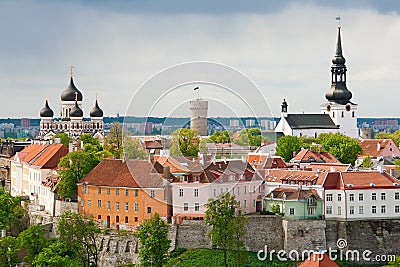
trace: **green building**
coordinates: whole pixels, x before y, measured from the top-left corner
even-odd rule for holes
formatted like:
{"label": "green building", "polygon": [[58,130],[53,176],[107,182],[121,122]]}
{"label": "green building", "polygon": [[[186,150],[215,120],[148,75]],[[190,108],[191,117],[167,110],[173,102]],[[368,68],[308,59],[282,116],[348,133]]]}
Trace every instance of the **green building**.
{"label": "green building", "polygon": [[275,188],[264,200],[264,211],[283,214],[286,219],[300,220],[301,219],[322,219],[323,211],[323,204],[322,200],[318,195],[316,191],[312,189],[304,190],[300,189],[282,188]]}

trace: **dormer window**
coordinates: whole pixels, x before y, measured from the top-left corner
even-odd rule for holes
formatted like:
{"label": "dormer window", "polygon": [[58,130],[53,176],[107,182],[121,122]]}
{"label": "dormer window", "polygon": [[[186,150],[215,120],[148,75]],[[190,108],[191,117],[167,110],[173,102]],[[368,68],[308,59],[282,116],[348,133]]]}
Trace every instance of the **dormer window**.
{"label": "dormer window", "polygon": [[315,206],[316,204],[315,198],[312,196],[311,197],[307,199],[307,205],[310,206]]}

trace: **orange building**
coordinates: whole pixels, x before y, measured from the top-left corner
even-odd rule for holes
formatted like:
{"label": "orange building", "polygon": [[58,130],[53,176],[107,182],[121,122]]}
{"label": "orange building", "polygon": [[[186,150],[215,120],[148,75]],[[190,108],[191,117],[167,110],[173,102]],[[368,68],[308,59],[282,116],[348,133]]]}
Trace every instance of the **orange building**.
{"label": "orange building", "polygon": [[152,217],[155,212],[167,221],[170,221],[172,215],[171,194],[171,189],[167,180],[155,170],[153,165],[149,161],[136,160],[105,159],[78,183],[79,214],[91,215],[108,228],[127,229],[132,229],[144,220]]}

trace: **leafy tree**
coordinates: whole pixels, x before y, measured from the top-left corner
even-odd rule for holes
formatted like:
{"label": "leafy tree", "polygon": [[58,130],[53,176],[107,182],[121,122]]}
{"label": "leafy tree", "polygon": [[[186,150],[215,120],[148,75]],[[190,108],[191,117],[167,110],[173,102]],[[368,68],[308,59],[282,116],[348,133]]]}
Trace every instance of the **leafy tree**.
{"label": "leafy tree", "polygon": [[95,138],[90,134],[89,133],[85,133],[80,135],[79,140],[81,143],[82,141],[84,145],[89,144],[94,145],[100,147],[101,147],[99,140]]}
{"label": "leafy tree", "polygon": [[280,207],[280,205],[278,204],[272,204],[271,207],[271,211],[276,214],[279,214],[281,212]]}
{"label": "leafy tree", "polygon": [[276,154],[280,156],[286,160],[284,161],[289,161],[293,158],[294,154],[297,154],[301,149],[303,145],[302,141],[297,137],[295,136],[284,136],[279,139],[277,143]]}
{"label": "leafy tree", "polygon": [[383,266],[383,267],[387,267],[398,266],[396,267],[400,266],[400,256],[395,256],[395,260],[394,261],[390,261],[388,264]]}
{"label": "leafy tree", "polygon": [[100,249],[98,242],[96,242],[100,229],[96,222],[90,217],[67,211],[62,215],[59,223],[58,224],[57,231],[60,237],[59,239],[66,244],[68,244],[69,249],[76,255],[78,256],[81,266],[98,266],[98,260]]}
{"label": "leafy tree", "polygon": [[174,131],[171,136],[171,145],[170,149],[171,155],[176,156],[180,156],[182,155],[188,157],[194,157],[198,155],[199,150],[200,138],[198,137],[197,130],[190,129],[186,128],[181,128]]}
{"label": "leafy tree", "polygon": [[36,256],[32,263],[32,267],[77,267],[81,266],[79,262],[74,259],[75,254],[70,247],[63,242],[58,240],[45,248]]}
{"label": "leafy tree", "polygon": [[49,242],[49,241],[46,237],[45,231],[44,230],[41,225],[33,225],[21,233],[19,235],[17,239],[18,242],[20,246],[27,254],[27,255],[24,259],[24,261],[31,262],[44,248],[48,246]]}
{"label": "leafy tree", "polygon": [[362,162],[361,167],[366,168],[371,168],[373,165],[373,163],[369,154],[368,153]]}
{"label": "leafy tree", "polygon": [[147,159],[148,157],[147,153],[146,152],[142,147],[139,140],[137,139],[129,139],[127,138],[124,140],[123,147],[124,152],[128,153],[128,157],[131,159]]}
{"label": "leafy tree", "polygon": [[106,136],[104,142],[104,146],[105,150],[109,151],[115,158],[121,158],[123,150],[123,137],[122,124],[118,122],[113,122],[113,123],[110,129],[110,133]]}
{"label": "leafy tree", "polygon": [[233,134],[232,132],[227,130],[221,131],[216,130],[209,138],[209,139],[216,143],[231,143],[232,138]]}
{"label": "leafy tree", "polygon": [[243,216],[243,215],[240,209],[238,209],[234,222],[232,225],[232,230],[233,234],[232,245],[230,253],[231,258],[232,258],[234,263],[239,267],[240,266],[244,266],[247,261],[248,257],[248,254],[245,248],[243,237],[245,234],[245,227],[247,222],[247,218]]}
{"label": "leafy tree", "polygon": [[58,138],[60,139],[60,143],[66,145],[64,146],[69,147],[69,143],[73,141],[73,140],[68,134],[64,133],[60,133],[56,134],[53,138],[53,142],[56,138]]}
{"label": "leafy tree", "polygon": [[400,130],[398,130],[393,133],[381,132],[377,133],[374,135],[374,139],[392,139],[397,146],[399,146],[400,142]]}
{"label": "leafy tree", "polygon": [[170,247],[171,240],[168,239],[168,225],[160,217],[156,212],[153,217],[140,224],[138,231],[135,234],[139,239],[141,245],[139,249],[139,255],[141,259],[141,263],[145,266],[149,266],[154,264],[154,266],[162,267],[162,263],[163,264],[167,258],[168,254],[168,250]]}
{"label": "leafy tree", "polygon": [[224,253],[224,266],[227,267],[227,252],[237,251],[241,251],[243,247],[243,243],[241,243],[241,239],[244,234],[245,223],[239,210],[239,203],[234,199],[236,198],[227,192],[222,194],[217,199],[210,199],[206,205],[207,209],[205,215],[205,220],[206,224],[211,225],[212,229],[210,230],[209,235],[214,245],[222,249]]}
{"label": "leafy tree", "polygon": [[12,235],[17,235],[25,227],[26,223],[25,221],[27,212],[21,205],[21,197],[11,197],[10,193],[6,192],[4,188],[0,188],[0,229],[10,231]]}
{"label": "leafy tree", "polygon": [[18,257],[19,248],[18,243],[15,237],[11,236],[6,236],[8,237],[0,237],[0,266],[15,266],[19,262]]}
{"label": "leafy tree", "polygon": [[354,164],[355,160],[356,160],[358,155],[362,153],[362,149],[358,142],[354,139],[340,133],[323,133],[318,136],[317,141],[320,145],[321,144],[324,150],[329,152],[337,158],[341,162],[345,164]]}
{"label": "leafy tree", "polygon": [[75,197],[77,194],[77,185],[78,181],[91,171],[100,161],[96,156],[95,158],[92,154],[81,151],[74,151],[69,153],[61,159],[58,166],[60,170],[59,171],[59,180],[57,184],[57,192],[60,197]]}
{"label": "leafy tree", "polygon": [[259,128],[244,128],[240,133],[238,139],[234,140],[234,143],[244,146],[260,146],[262,141],[265,140],[263,137]]}

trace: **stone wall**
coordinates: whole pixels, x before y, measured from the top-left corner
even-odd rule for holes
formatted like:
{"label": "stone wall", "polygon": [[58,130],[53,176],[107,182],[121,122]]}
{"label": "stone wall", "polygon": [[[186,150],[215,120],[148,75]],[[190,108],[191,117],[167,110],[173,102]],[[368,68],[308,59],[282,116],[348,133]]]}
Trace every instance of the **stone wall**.
{"label": "stone wall", "polygon": [[208,237],[208,232],[211,228],[202,221],[188,220],[183,220],[182,224],[177,225],[176,240],[175,247],[188,248],[211,248],[212,246],[210,239]]}
{"label": "stone wall", "polygon": [[316,251],[318,248],[325,249],[326,247],[326,236],[325,232],[326,228],[326,224],[324,220],[283,220],[282,224],[283,228],[284,236],[284,251],[289,252],[295,250],[298,252],[302,252],[308,250],[312,250]]}
{"label": "stone wall", "polygon": [[133,263],[139,263],[140,261],[138,253],[139,244],[137,238],[132,235],[121,236],[115,235],[105,235],[99,240],[100,244],[99,263],[99,267],[103,267],[116,266],[124,264]]}
{"label": "stone wall", "polygon": [[76,202],[66,202],[58,200],[56,200],[55,203],[55,216],[61,216],[64,212],[69,210],[70,211],[78,213],[78,203]]}

